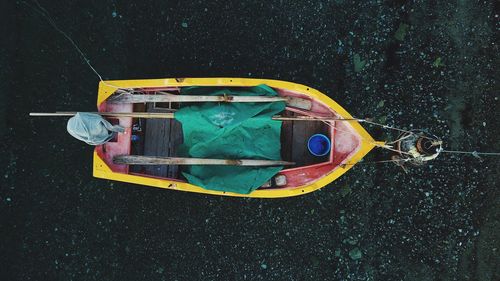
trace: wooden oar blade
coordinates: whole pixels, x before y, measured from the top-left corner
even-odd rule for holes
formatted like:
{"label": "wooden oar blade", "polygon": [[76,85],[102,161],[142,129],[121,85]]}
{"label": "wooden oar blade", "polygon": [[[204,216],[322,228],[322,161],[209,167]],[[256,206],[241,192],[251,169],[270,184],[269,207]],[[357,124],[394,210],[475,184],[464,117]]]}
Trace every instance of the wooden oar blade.
{"label": "wooden oar blade", "polygon": [[116,164],[131,165],[219,165],[242,166],[280,166],[293,165],[296,163],[286,161],[264,160],[242,159],[218,159],[196,158],[167,157],[146,156],[138,155],[120,155],[114,157],[112,161]]}

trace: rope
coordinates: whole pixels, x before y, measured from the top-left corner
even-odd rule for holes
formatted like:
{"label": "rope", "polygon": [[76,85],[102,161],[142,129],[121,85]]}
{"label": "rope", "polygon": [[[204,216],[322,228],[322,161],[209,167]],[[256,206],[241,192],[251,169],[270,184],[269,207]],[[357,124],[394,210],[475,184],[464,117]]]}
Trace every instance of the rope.
{"label": "rope", "polygon": [[[398,131],[414,135],[414,132],[407,130],[402,129],[387,125],[379,123],[378,123],[364,119],[358,119],[359,122],[362,122],[377,126],[379,126],[385,129],[389,129]],[[428,137],[423,135],[419,137],[421,137],[429,139],[434,140],[434,138]]]}
{"label": "rope", "polygon": [[[441,149],[440,151],[441,153],[458,154],[468,154],[478,158],[482,155],[487,156],[500,156],[500,152],[483,152],[471,151],[445,150]],[[380,126],[387,129],[391,129],[411,134],[409,135],[401,138],[395,141],[387,143],[388,144],[393,144],[406,138],[412,135],[414,135],[414,133],[410,131],[397,128],[382,124],[366,120],[367,119],[360,119],[359,123],[360,122],[364,122],[373,125]],[[425,138],[432,140],[436,140],[434,138],[428,137],[424,135],[419,136]]]}
{"label": "rope", "polygon": [[481,155],[490,156],[500,156],[500,152],[488,152],[466,151],[455,151],[443,150],[440,152],[444,153],[457,154],[469,154],[473,156],[478,157]]}
{"label": "rope", "polygon": [[59,28],[52,18],[47,10],[41,6],[37,0],[33,0],[37,7],[36,7],[29,3],[25,1],[20,2],[26,5],[46,19],[51,26],[58,32],[61,34],[68,40],[81,56],[85,62],[95,74],[96,74],[100,81],[106,85],[117,89],[121,89],[121,88],[111,84],[105,82],[100,74],[93,66],[90,61],[83,52],[69,35]]}
{"label": "rope", "polygon": [[395,140],[395,141],[385,143],[389,145],[395,144],[405,139],[409,138],[413,136],[413,134],[409,134],[407,135]]}
{"label": "rope", "polygon": [[387,163],[394,163],[405,162],[409,162],[412,160],[410,159],[403,158],[399,159],[383,160],[378,161],[364,162],[350,163],[340,164],[340,166],[345,166],[350,165],[348,166],[363,164],[370,164]]}

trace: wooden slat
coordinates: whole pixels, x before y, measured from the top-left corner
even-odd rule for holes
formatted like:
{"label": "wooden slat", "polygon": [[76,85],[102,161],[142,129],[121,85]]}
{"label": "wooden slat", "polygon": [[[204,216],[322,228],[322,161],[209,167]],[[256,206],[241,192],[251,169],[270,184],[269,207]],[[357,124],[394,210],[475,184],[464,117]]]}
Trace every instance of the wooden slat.
{"label": "wooden slat", "polygon": [[[170,156],[169,150],[170,136],[170,126],[171,120],[159,119],[147,119],[146,122],[145,141],[144,148],[144,156],[155,156],[166,157]],[[146,166],[144,171],[148,174],[156,176],[164,177],[168,177],[169,171],[169,166]],[[148,112],[161,113],[165,110],[154,108],[154,104],[148,104],[147,107]]]}
{"label": "wooden slat", "polygon": [[301,122],[294,122],[292,132],[293,137],[292,142],[292,159],[296,161],[297,165],[301,166],[305,164],[310,157],[307,147],[307,141],[310,136],[306,129],[308,125],[312,125]]}
{"label": "wooden slat", "polygon": [[281,137],[280,136],[281,142],[281,155],[282,159],[292,161],[292,153],[293,131],[293,121],[289,122],[282,122]]}
{"label": "wooden slat", "polygon": [[115,164],[134,165],[219,165],[242,166],[272,166],[293,165],[296,163],[285,161],[264,160],[242,159],[218,159],[196,158],[165,157],[144,156],[138,155],[121,155],[114,157],[113,161]]}
{"label": "wooden slat", "polygon": [[294,107],[306,110],[311,110],[312,106],[312,102],[307,99],[296,97],[281,97],[259,96],[233,96],[229,95],[215,96],[187,95],[182,95],[163,92],[156,92],[159,94],[139,94],[123,93],[110,97],[107,101],[111,103],[136,103],[159,102],[238,102],[242,103],[249,102],[267,102],[286,101],[288,106]]}
{"label": "wooden slat", "polygon": [[[177,150],[179,146],[183,143],[183,136],[182,127],[181,123],[176,120],[171,120],[170,129],[170,135],[169,152],[169,156],[173,157],[177,156]],[[168,177],[171,178],[177,178],[178,176],[179,171],[178,166],[172,165],[174,166],[169,166]]]}

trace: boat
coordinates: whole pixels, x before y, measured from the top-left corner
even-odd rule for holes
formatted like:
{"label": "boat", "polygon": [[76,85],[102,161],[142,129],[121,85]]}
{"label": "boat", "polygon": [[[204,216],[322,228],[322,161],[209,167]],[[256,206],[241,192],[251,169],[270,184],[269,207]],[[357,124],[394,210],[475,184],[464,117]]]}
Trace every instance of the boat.
{"label": "boat", "polygon": [[[125,132],[106,143],[95,147],[93,158],[93,177],[166,189],[216,195],[263,198],[276,198],[303,195],[317,190],[331,183],[349,170],[376,146],[383,144],[374,140],[358,121],[336,102],[317,90],[304,85],[278,80],[239,78],[169,78],[165,79],[127,80],[100,81],[97,99],[97,106],[99,114],[113,113],[114,117],[106,118],[113,124],[119,124],[125,128]],[[276,91],[280,97],[306,101],[306,108],[288,106],[282,114],[283,120],[281,131],[281,155],[283,160],[293,162],[294,165],[285,167],[267,183],[248,194],[210,190],[188,183],[179,171],[179,165],[123,165],[113,160],[118,156],[135,155],[149,155],[171,157],[176,156],[176,147],[183,142],[181,123],[172,119],[147,119],[132,117],[139,113],[170,114],[180,107],[177,102],[119,103],[112,100],[122,88],[147,97],[162,93],[179,93],[183,87],[253,87],[258,85],[266,85]],[[307,143],[310,136],[319,133],[327,136],[331,144],[330,153],[320,157],[312,155],[308,150]],[[297,117],[315,119],[313,122],[296,119]]]}

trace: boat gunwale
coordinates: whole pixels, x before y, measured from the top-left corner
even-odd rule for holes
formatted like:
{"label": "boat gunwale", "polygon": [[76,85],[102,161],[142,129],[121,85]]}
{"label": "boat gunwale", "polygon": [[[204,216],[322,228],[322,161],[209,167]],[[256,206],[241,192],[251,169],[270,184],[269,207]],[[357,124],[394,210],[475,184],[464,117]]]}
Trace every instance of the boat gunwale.
{"label": "boat gunwale", "polygon": [[[209,190],[184,182],[180,182],[173,179],[156,178],[113,172],[94,150],[93,174],[95,177],[132,183],[162,188],[217,195],[243,197],[274,198],[296,196],[312,192],[332,182],[350,169],[375,147],[377,143],[357,121],[349,121],[350,125],[360,138],[360,142],[356,150],[352,151],[344,160],[323,176],[305,185],[291,188],[275,189],[258,189],[248,194],[242,194]],[[265,84],[273,88],[286,89],[308,96],[320,102],[344,119],[352,119],[351,115],[334,100],[315,89],[304,85],[291,82],[268,79],[240,78],[170,78],[166,79],[126,80],[100,81],[97,102],[98,107],[119,88],[160,88],[171,87],[204,86],[248,87]],[[311,166],[331,163],[331,161],[315,164]],[[348,161],[351,165],[341,165]]]}

